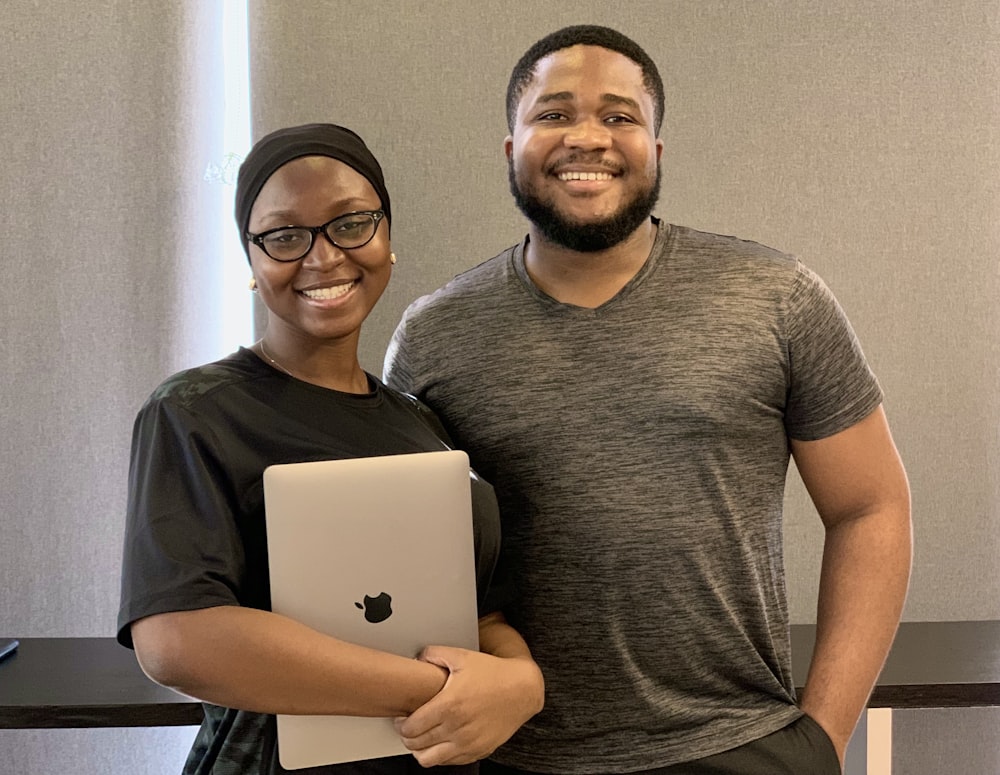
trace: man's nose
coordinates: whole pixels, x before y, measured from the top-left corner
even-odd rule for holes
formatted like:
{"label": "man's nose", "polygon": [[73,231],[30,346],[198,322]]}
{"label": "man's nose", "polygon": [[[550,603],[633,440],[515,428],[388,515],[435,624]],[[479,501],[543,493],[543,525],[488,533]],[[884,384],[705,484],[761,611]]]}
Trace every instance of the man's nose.
{"label": "man's nose", "polygon": [[568,127],[564,139],[564,144],[568,147],[579,148],[585,150],[591,150],[610,147],[611,141],[611,135],[609,127],[599,117],[586,117],[578,120]]}

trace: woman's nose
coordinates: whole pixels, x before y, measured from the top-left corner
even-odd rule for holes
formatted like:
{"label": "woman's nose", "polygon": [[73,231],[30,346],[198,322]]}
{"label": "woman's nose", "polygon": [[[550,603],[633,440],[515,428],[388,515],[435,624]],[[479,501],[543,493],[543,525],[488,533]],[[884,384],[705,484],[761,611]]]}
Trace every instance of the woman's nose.
{"label": "woman's nose", "polygon": [[312,246],[302,261],[303,265],[309,265],[321,269],[327,269],[341,263],[347,258],[343,249],[335,245],[325,232],[321,232],[315,235]]}

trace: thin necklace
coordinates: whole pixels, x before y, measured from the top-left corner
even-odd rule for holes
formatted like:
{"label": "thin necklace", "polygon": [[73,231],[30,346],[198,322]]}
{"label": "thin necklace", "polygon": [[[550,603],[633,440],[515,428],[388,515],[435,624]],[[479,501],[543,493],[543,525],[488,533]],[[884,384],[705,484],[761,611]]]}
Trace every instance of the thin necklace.
{"label": "thin necklace", "polygon": [[[309,381],[297,376],[280,363],[275,360],[267,351],[263,343],[263,339],[258,341],[258,342],[262,355],[274,366],[290,376],[294,379],[302,381]],[[369,385],[366,375],[365,378],[365,385],[367,389]],[[342,392],[346,392],[341,389],[335,388],[330,388],[339,390]],[[360,391],[366,393],[370,390]],[[313,383],[317,385],[321,383]],[[353,391],[345,391],[349,393]]]}
{"label": "thin necklace", "polygon": [[258,342],[261,352],[270,363],[293,378],[296,378],[293,373],[273,358],[267,351],[264,346],[263,339]]}

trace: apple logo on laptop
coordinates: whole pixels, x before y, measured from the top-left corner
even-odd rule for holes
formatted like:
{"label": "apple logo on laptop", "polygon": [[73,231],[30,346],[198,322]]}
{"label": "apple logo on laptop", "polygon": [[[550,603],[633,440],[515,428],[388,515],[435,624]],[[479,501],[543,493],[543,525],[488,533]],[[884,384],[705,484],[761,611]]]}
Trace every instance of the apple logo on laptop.
{"label": "apple logo on laptop", "polygon": [[363,603],[355,602],[355,606],[359,609],[364,610],[365,619],[371,623],[379,623],[384,621],[392,615],[391,602],[391,596],[385,592],[381,592],[378,596],[374,597],[367,595],[364,596]]}

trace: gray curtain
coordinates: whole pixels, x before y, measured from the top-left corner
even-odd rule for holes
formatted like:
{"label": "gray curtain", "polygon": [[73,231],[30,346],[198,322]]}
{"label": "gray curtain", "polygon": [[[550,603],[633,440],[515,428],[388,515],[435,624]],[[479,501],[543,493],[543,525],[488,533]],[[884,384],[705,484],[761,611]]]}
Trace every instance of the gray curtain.
{"label": "gray curtain", "polygon": [[[667,88],[663,189],[658,214],[671,221],[754,239],[798,254],[827,280],[845,306],[886,389],[888,412],[913,485],[918,557],[906,619],[999,618],[1000,406],[1000,188],[999,7],[995,0],[841,0],[764,0],[754,3],[684,0],[471,3],[464,0],[358,2],[250,0],[254,135],[289,123],[330,119],[358,129],[384,163],[394,208],[393,245],[399,259],[390,288],[365,328],[362,363],[378,374],[385,343],[407,302],[518,240],[525,228],[507,193],[503,94],[514,59],[539,36],[567,23],[607,23],[635,37],[661,65]],[[206,166],[226,159],[217,120],[224,102],[218,0],[53,2],[8,0],[0,33],[0,130],[8,150],[0,177],[4,269],[0,292],[0,514],[0,636],[107,636],[113,634],[129,436],[137,406],[166,374],[228,352],[219,310],[226,283],[221,255],[232,233],[226,191],[205,179]],[[192,729],[0,732],[0,756],[12,772],[35,775],[57,771],[175,773],[187,750]],[[931,775],[943,761],[956,773],[997,770],[996,711],[915,711],[896,714],[895,771]],[[786,536],[791,607],[796,621],[813,620],[822,531],[793,473]]]}
{"label": "gray curtain", "polygon": [[[377,370],[392,329],[408,301],[517,241],[525,230],[509,194],[501,145],[506,132],[503,97],[510,68],[522,51],[544,33],[580,21],[609,24],[635,37],[661,66],[667,93],[660,216],[675,222],[760,241],[798,255],[825,278],[846,309],[887,392],[886,408],[912,481],[917,538],[916,571],[906,615],[909,620],[1000,617],[999,530],[1000,304],[1000,192],[996,184],[1000,158],[1000,50],[996,45],[1000,6],[993,0],[950,3],[793,0],[754,3],[668,2],[513,4],[482,6],[461,2],[383,2],[362,14],[350,2],[251,0],[251,79],[255,136],[285,124],[314,120],[343,121],[363,134],[383,162],[394,203],[393,247],[399,258],[390,290],[369,321],[363,358]],[[793,481],[787,562],[794,619],[813,620],[822,528]],[[350,32],[338,33],[340,18],[351,18]]]}
{"label": "gray curtain", "polygon": [[[394,205],[393,247],[399,259],[389,290],[367,324],[362,356],[377,371],[390,333],[408,301],[515,242],[525,230],[509,196],[501,144],[506,132],[503,98],[510,69],[525,48],[547,32],[572,23],[605,23],[634,37],[660,65],[667,91],[663,184],[658,213],[670,221],[756,240],[797,254],[825,278],[847,310],[887,393],[886,409],[911,479],[917,542],[915,572],[905,617],[911,621],[1000,617],[1000,475],[1000,268],[1000,190],[996,187],[1000,158],[1000,5],[995,1],[771,0],[751,3],[681,0],[471,3],[455,0],[419,3],[391,0],[366,7],[330,0],[251,0],[251,77],[255,135],[288,123],[316,120],[341,121],[360,131],[383,161]],[[1000,755],[995,735],[1000,713],[979,710],[961,714],[914,711],[896,715],[895,771],[923,775],[939,772],[911,741],[924,739],[960,772],[995,771]],[[791,611],[794,621],[814,622],[823,531],[794,470],[787,501],[786,554]]]}
{"label": "gray curtain", "polygon": [[[169,372],[221,355],[218,316],[221,272],[219,226],[223,218],[219,185],[203,180],[208,163],[224,155],[216,126],[223,102],[218,3],[37,2],[10,0],[5,6],[0,41],[0,129],[6,151],[0,182],[4,264],[0,293],[0,441],[1,445],[0,631],[7,636],[111,636],[115,629],[130,427],[141,401]],[[0,733],[3,770],[26,775],[63,771],[177,773],[194,730],[115,730],[13,731]]]}

